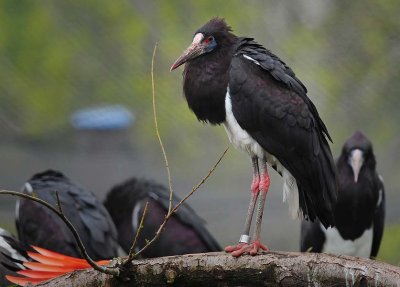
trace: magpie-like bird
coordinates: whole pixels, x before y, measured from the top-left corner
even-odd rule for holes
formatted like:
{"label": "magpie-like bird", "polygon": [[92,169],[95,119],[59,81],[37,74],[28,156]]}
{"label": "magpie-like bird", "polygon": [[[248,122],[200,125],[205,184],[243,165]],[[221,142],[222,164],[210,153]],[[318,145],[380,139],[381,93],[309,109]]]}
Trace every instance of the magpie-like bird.
{"label": "magpie-like bird", "polygon": [[[129,252],[136,233],[140,225],[140,222],[146,202],[148,202],[148,211],[143,224],[143,228],[139,236],[137,243],[135,247],[137,251],[146,245],[146,239],[149,240],[154,236],[156,231],[164,220],[168,210],[169,204],[169,190],[164,186],[149,180],[132,178],[112,188],[105,199],[104,204],[117,226],[119,242],[124,251]],[[221,251],[222,249],[217,242],[204,226],[204,222],[187,203],[184,203],[170,219],[166,225],[158,240],[153,243],[149,248],[142,253],[142,256],[147,258],[194,253]],[[174,207],[180,200],[175,194],[171,200]]]}
{"label": "magpie-like bird", "polygon": [[[97,199],[93,193],[77,185],[60,172],[52,170],[49,170],[36,174],[23,186],[22,191],[27,194],[34,195],[46,201],[56,207],[57,202],[55,193],[58,192],[63,212],[75,227],[89,255],[95,260],[112,258],[118,256],[118,252],[117,232],[114,224],[109,214],[101,202]],[[59,218],[51,211],[39,204],[30,200],[24,199],[17,201],[16,214],[16,223],[19,239],[25,243],[30,245],[34,245],[71,256],[80,257],[80,252],[72,234],[63,221]]]}
{"label": "magpie-like bird", "polygon": [[24,268],[21,264],[22,261],[27,261],[28,256],[26,251],[30,249],[18,240],[11,234],[7,231],[0,227],[0,286],[7,286],[11,284],[6,278],[7,275],[15,276],[17,275],[17,271]]}
{"label": "magpie-like bird", "polygon": [[[246,253],[257,254],[260,248],[265,250],[269,249],[260,242],[260,229],[264,206],[270,182],[267,165],[271,166],[283,176],[283,197],[289,204],[289,208],[293,217],[302,212],[304,217],[313,220],[318,217],[325,227],[334,225],[332,209],[337,197],[337,183],[334,163],[326,137],[332,140],[314,105],[307,96],[307,89],[288,66],[278,57],[251,38],[235,36],[230,28],[223,19],[213,18],[202,27],[195,32],[192,43],[171,67],[171,71],[186,63],[183,75],[183,91],[189,107],[200,121],[208,122],[214,125],[223,124],[230,140],[235,147],[245,151],[251,156],[253,168],[253,180],[251,186],[251,198],[244,230],[238,245],[225,248],[226,252],[231,252],[234,257]],[[257,208],[255,233],[251,244],[249,232],[256,202],[261,192],[260,198]]]}
{"label": "magpie-like bird", "polygon": [[301,228],[301,251],[325,252],[363,257],[369,257],[373,258],[377,256],[384,228],[385,206],[385,196],[383,182],[376,170],[376,162],[371,141],[362,133],[357,131],[345,142],[340,156],[337,161],[337,165],[339,184],[338,199],[334,212],[336,227],[326,229],[317,222],[309,222],[303,221]]}

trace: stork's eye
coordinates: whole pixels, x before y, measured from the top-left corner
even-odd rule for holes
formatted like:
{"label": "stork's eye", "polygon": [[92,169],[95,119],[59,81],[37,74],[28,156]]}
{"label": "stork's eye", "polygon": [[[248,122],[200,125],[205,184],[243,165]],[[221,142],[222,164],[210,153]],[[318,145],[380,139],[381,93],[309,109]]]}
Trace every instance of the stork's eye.
{"label": "stork's eye", "polygon": [[205,45],[206,44],[207,44],[213,41],[214,39],[214,37],[212,36],[210,36],[208,37],[204,40]]}

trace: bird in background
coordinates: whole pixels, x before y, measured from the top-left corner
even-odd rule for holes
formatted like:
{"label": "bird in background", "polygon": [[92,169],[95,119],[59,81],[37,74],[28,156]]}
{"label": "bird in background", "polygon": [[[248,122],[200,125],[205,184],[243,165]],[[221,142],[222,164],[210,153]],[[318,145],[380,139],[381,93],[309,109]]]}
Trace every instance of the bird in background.
{"label": "bird in background", "polygon": [[[49,170],[36,174],[24,184],[21,192],[35,196],[55,206],[57,206],[56,191],[58,194],[64,215],[69,219],[77,231],[90,257],[95,260],[111,258],[118,256],[118,251],[119,245],[117,239],[117,232],[114,224],[106,209],[93,193],[74,183],[59,171]],[[63,221],[50,210],[42,205],[33,201],[25,199],[19,199],[16,205],[16,225],[19,239],[23,242],[29,245],[34,245],[67,255],[77,257],[82,256],[71,232]]]}
{"label": "bird in background", "polygon": [[[81,256],[80,251],[71,232],[62,220],[46,207],[28,199],[17,200],[16,211],[16,223],[19,240],[26,246],[24,260],[17,261],[19,270],[13,269],[20,276],[6,275],[7,280],[19,285],[36,284],[75,270],[89,268],[90,266]],[[106,209],[93,193],[77,185],[59,171],[49,170],[34,175],[23,185],[22,192],[39,198],[57,207],[56,191],[58,193],[63,213],[72,223],[79,235],[81,240],[84,245],[89,256],[100,264],[108,264],[110,259],[118,256],[120,247],[117,240],[117,232],[114,224]]]}
{"label": "bird in background", "polygon": [[[133,178],[112,188],[106,198],[104,207],[91,193],[78,187],[58,171],[49,170],[45,172],[34,175],[23,188],[25,192],[36,195],[52,204],[56,204],[54,190],[58,191],[64,213],[72,222],[77,229],[88,252],[93,252],[93,244],[97,244],[99,255],[94,254],[98,264],[104,265],[109,264],[110,260],[98,260],[111,257],[101,256],[102,251],[106,254],[117,254],[107,244],[115,245],[108,237],[115,232],[113,225],[105,228],[111,217],[116,222],[118,233],[118,239],[122,247],[127,253],[130,249],[142,216],[145,203],[149,202],[147,214],[136,247],[136,251],[146,245],[146,239],[151,239],[164,219],[169,205],[169,192],[164,186],[149,180]],[[0,256],[0,263],[5,263],[9,266],[18,265],[10,270],[6,268],[7,280],[19,285],[37,284],[75,270],[90,268],[86,260],[80,258],[79,250],[75,250],[73,238],[64,237],[69,231],[64,228],[64,222],[58,222],[51,212],[33,202],[24,200],[17,204],[18,224],[18,232],[21,239],[26,240],[18,252],[24,256],[20,258],[14,256],[10,259],[4,260]],[[159,257],[163,256],[216,251],[223,250],[204,226],[204,222],[188,204],[184,203],[170,219],[157,241],[147,250],[143,252],[142,257]],[[103,231],[104,246],[99,246],[93,235]],[[180,200],[175,194],[171,200],[174,207]],[[93,217],[97,220],[88,224],[87,218]],[[82,215],[77,215],[82,212],[91,213]],[[110,211],[110,218],[105,206]],[[96,230],[88,232],[91,228]],[[74,195],[71,199],[70,192]],[[36,220],[42,220],[42,224]],[[97,211],[92,210],[95,206]],[[35,217],[30,220],[29,216]]]}
{"label": "bird in background", "polygon": [[301,251],[324,252],[362,257],[376,257],[378,253],[384,229],[385,205],[385,195],[383,181],[376,169],[376,161],[371,141],[360,131],[357,131],[344,143],[341,154],[336,162],[338,173],[339,185],[338,200],[334,210],[336,227],[326,229],[318,222],[309,222],[303,221],[301,227]]}
{"label": "bird in background", "polygon": [[[125,252],[129,252],[139,226],[146,203],[148,201],[148,207],[146,215],[144,218],[143,227],[138,238],[135,248],[136,252],[145,246],[147,240],[153,238],[156,232],[164,220],[169,208],[169,190],[164,186],[153,181],[134,177],[114,187],[107,194],[104,204],[113,219],[118,231],[118,235],[119,243]],[[217,242],[206,228],[204,222],[187,203],[183,203],[169,220],[159,238],[146,250],[142,253],[142,257],[149,258],[182,254],[221,251],[222,249]],[[174,207],[179,203],[180,199],[174,194],[172,198],[172,206]]]}
{"label": "bird in background", "polygon": [[[283,178],[283,199],[289,203],[290,214],[294,217],[300,215],[310,220],[318,218],[325,227],[334,226],[333,208],[337,195],[337,182],[334,162],[327,139],[331,139],[326,127],[319,115],[315,106],[307,96],[307,89],[291,69],[277,56],[258,43],[252,38],[236,36],[222,18],[213,18],[195,32],[191,44],[172,65],[171,71],[185,63],[183,75],[183,91],[189,107],[200,121],[216,125],[223,125],[231,142],[235,147],[248,153],[251,158],[253,170],[253,179],[251,185],[251,197],[243,232],[237,245],[225,247],[225,251],[230,252],[234,256],[245,254],[255,255],[261,250],[268,250],[267,246],[261,243],[260,234],[263,212],[270,181],[268,166],[274,168]],[[253,214],[256,208],[255,230],[252,240],[249,235]]]}

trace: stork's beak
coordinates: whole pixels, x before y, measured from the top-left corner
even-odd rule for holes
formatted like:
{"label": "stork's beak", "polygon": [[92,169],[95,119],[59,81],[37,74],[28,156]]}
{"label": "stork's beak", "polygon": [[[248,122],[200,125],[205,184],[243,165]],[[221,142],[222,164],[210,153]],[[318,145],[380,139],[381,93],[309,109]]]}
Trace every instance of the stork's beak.
{"label": "stork's beak", "polygon": [[174,63],[171,67],[170,70],[171,71],[177,68],[186,62],[197,57],[205,52],[205,48],[203,44],[201,42],[204,37],[201,33],[199,33],[195,35],[195,36],[192,43],[181,55]]}
{"label": "stork's beak", "polygon": [[355,149],[351,152],[350,159],[350,165],[353,171],[354,178],[354,182],[357,183],[360,170],[363,164],[364,160],[363,156],[363,152],[359,149]]}

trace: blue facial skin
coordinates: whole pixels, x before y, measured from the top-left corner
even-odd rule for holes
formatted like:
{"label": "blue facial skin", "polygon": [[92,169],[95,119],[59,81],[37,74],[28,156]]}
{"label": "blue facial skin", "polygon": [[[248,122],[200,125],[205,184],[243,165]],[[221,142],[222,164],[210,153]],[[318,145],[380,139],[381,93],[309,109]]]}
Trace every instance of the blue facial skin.
{"label": "blue facial skin", "polygon": [[208,37],[210,38],[210,37],[212,38],[209,42],[205,48],[205,52],[210,52],[216,48],[217,44],[217,42],[216,42],[214,37],[212,36]]}

